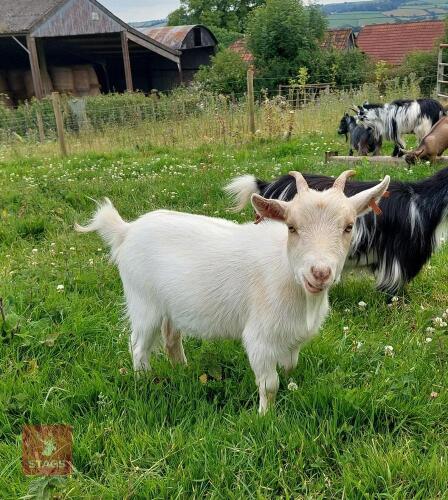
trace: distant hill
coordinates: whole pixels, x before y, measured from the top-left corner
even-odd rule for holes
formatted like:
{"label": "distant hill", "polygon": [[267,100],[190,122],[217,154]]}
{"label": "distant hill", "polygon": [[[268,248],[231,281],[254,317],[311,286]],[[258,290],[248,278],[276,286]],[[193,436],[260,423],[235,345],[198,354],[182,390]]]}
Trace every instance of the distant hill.
{"label": "distant hill", "polygon": [[167,19],[161,19],[157,20],[153,20],[140,22],[133,22],[129,23],[131,26],[137,29],[146,28],[159,27],[166,26],[167,22]]}
{"label": "distant hill", "polygon": [[333,4],[322,6],[323,11],[327,14],[330,28],[348,27],[357,28],[368,24],[395,23],[413,21],[439,19],[445,19],[448,15],[448,0],[367,0],[357,2]]}
{"label": "distant hill", "polygon": [[[365,0],[363,1],[329,4],[322,6],[323,11],[328,17],[330,28],[349,27],[356,29],[364,25],[386,23],[395,23],[424,20],[441,19],[448,17],[448,0]],[[134,22],[129,24],[137,29],[144,28],[166,26],[168,20],[164,19],[141,22]]]}

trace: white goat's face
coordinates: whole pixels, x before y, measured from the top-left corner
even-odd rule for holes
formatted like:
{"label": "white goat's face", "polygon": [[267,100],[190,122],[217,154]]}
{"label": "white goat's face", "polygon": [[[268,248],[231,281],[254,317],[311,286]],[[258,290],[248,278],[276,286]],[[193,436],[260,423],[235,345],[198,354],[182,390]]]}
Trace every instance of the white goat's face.
{"label": "white goat's face", "polygon": [[350,247],[352,232],[357,216],[370,210],[370,204],[379,200],[389,185],[389,176],[378,185],[347,199],[343,192],[346,179],[354,171],[345,171],[336,181],[331,189],[321,192],[309,189],[304,178],[297,172],[289,173],[296,178],[298,194],[289,202],[267,199],[257,195],[252,196],[253,206],[260,216],[270,218],[284,223],[287,229],[287,255],[295,280],[310,294],[318,294],[329,288],[340,275]]}

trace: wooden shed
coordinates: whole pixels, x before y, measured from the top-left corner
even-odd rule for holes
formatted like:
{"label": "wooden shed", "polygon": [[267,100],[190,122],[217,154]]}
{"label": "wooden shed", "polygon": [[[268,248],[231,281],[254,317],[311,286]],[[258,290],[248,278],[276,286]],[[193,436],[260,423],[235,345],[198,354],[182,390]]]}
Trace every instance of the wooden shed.
{"label": "wooden shed", "polygon": [[201,65],[208,65],[211,61],[211,56],[215,54],[217,45],[217,40],[213,33],[206,27],[202,25],[184,25],[180,26],[168,26],[160,27],[140,28],[140,31],[151,38],[168,47],[181,53],[181,64],[184,81],[189,82]]}
{"label": "wooden shed", "polygon": [[[76,69],[91,67],[90,78],[97,81],[103,92],[131,90],[137,89],[147,91],[152,89],[167,90],[182,82],[181,50],[168,46],[133,28],[115,16],[96,0],[2,0],[0,24],[0,75],[9,87],[30,87],[34,95],[39,98],[48,93],[54,85],[55,79],[70,86],[70,80],[61,68],[72,68],[76,75]],[[30,77],[25,82],[27,73]]]}

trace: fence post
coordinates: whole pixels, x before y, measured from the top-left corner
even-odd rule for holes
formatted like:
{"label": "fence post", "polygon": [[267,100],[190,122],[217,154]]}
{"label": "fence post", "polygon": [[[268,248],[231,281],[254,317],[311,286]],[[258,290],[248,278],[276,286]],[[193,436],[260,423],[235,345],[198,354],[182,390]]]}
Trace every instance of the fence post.
{"label": "fence post", "polygon": [[45,136],[44,125],[42,115],[40,110],[36,110],[36,118],[39,136],[39,140],[42,144],[45,140]]}
{"label": "fence post", "polygon": [[67,149],[65,141],[64,131],[64,127],[62,113],[61,109],[60,96],[58,92],[52,92],[52,101],[54,114],[55,116],[58,140],[62,156],[67,156]]}
{"label": "fence post", "polygon": [[254,76],[253,68],[250,66],[247,71],[247,98],[249,125],[249,130],[252,136],[255,134],[255,121],[254,98],[253,76]]}

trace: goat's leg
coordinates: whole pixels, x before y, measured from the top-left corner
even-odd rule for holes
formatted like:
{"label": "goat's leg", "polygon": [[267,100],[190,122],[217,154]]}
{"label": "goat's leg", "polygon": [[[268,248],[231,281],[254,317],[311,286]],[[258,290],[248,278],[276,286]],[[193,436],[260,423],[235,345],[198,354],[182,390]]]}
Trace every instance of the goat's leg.
{"label": "goat's leg", "polygon": [[127,297],[127,305],[129,317],[131,322],[132,330],[129,346],[133,362],[134,371],[146,371],[150,369],[149,356],[153,347],[160,335],[161,318],[155,306],[141,299],[133,294],[132,298]]}
{"label": "goat's leg", "polygon": [[354,152],[353,148],[350,148],[348,154],[348,156],[353,156]]}
{"label": "goat's leg", "polygon": [[182,341],[182,334],[174,329],[172,322],[168,318],[164,318],[161,329],[163,337],[165,342],[165,346],[167,354],[172,364],[178,364],[187,365],[187,360],[184,351]]}
{"label": "goat's leg", "polygon": [[279,387],[279,378],[276,369],[277,362],[270,353],[272,348],[261,343],[258,337],[246,343],[246,349],[251,367],[255,375],[257,385],[259,389],[259,414],[265,415],[269,408],[274,404],[276,395]]}
{"label": "goat's leg", "polygon": [[394,150],[392,156],[398,157],[402,157],[405,153],[405,149],[406,145],[404,140],[400,137],[398,137],[394,147]]}
{"label": "goat's leg", "polygon": [[295,348],[290,350],[278,359],[278,363],[284,370],[286,375],[290,373],[296,368],[298,361],[299,352],[300,348]]}

